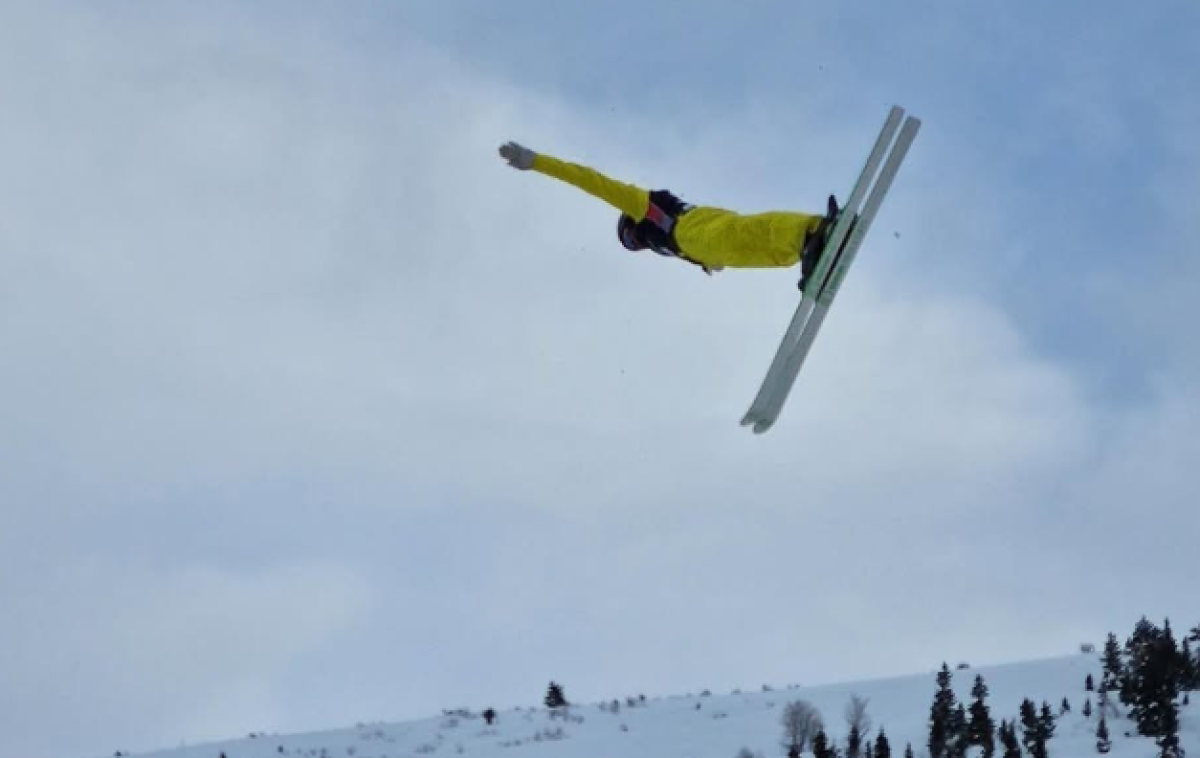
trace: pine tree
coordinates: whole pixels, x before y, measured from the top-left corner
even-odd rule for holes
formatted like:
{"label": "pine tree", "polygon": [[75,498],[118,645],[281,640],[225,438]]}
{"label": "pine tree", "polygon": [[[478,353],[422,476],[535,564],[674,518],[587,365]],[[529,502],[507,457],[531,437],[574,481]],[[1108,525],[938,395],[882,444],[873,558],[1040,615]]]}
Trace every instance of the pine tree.
{"label": "pine tree", "polygon": [[1105,692],[1118,690],[1123,677],[1124,668],[1120,650],[1115,634],[1109,632],[1104,648],[1103,659],[1103,670],[1101,686],[1101,690]]}
{"label": "pine tree", "polygon": [[827,737],[823,729],[819,729],[813,739],[813,754],[814,758],[831,758]]}
{"label": "pine tree", "polygon": [[968,722],[966,711],[963,703],[958,703],[952,712],[948,725],[947,755],[951,758],[965,758],[969,745],[967,728]]}
{"label": "pine tree", "polygon": [[862,739],[856,724],[850,728],[847,738],[846,754],[847,758],[861,758]]}
{"label": "pine tree", "polygon": [[1086,678],[1085,683],[1085,690],[1089,692],[1094,691],[1094,682],[1092,674],[1089,673]]}
{"label": "pine tree", "polygon": [[904,755],[904,758],[915,758],[913,749],[911,743],[907,743]]}
{"label": "pine tree", "polygon": [[1180,655],[1169,621],[1161,629],[1142,618],[1127,644],[1128,663],[1121,693],[1122,699],[1129,707],[1129,715],[1137,722],[1139,734],[1161,739],[1170,736],[1172,724],[1178,721],[1177,701],[1180,690]]}
{"label": "pine tree", "polygon": [[[1015,720],[1009,723],[1009,729],[1010,741],[1012,748],[1012,755],[1016,758],[1020,758],[1022,754],[1020,743],[1017,736],[1016,724]],[[1006,754],[1010,751],[1006,750]]]}
{"label": "pine tree", "polygon": [[1178,699],[1185,676],[1180,649],[1176,642],[1169,619],[1166,619],[1155,657],[1159,676],[1155,692],[1158,714],[1157,742],[1161,749],[1160,758],[1180,758],[1183,753],[1178,736],[1180,725]]}
{"label": "pine tree", "polygon": [[548,690],[544,700],[546,707],[552,709],[568,706],[562,686],[552,680],[548,686]]}
{"label": "pine tree", "polygon": [[883,729],[881,728],[876,738],[874,745],[873,758],[891,758],[891,751],[890,744]]}
{"label": "pine tree", "polygon": [[1107,727],[1106,720],[1102,714],[1097,728],[1096,735],[1097,739],[1096,746],[1097,751],[1102,754],[1107,754],[1111,749],[1111,742],[1109,736],[1109,732]]}
{"label": "pine tree", "polygon": [[1086,719],[1090,719],[1090,718],[1093,713],[1093,709],[1091,699],[1087,698],[1085,701],[1082,712]]}
{"label": "pine tree", "polygon": [[[1188,689],[1200,689],[1200,650],[1196,650],[1192,659],[1192,663],[1195,676],[1193,681]],[[1196,625],[1188,634],[1185,639],[1189,644],[1194,643],[1200,644],[1200,625]]]}
{"label": "pine tree", "polygon": [[1120,701],[1131,707],[1131,715],[1143,699],[1144,687],[1145,683],[1142,678],[1147,671],[1149,658],[1153,655],[1154,644],[1162,632],[1143,616],[1136,625],[1133,633],[1125,642],[1125,666],[1124,673],[1119,682]]}
{"label": "pine tree", "polygon": [[1042,728],[1042,735],[1045,740],[1052,738],[1055,730],[1055,717],[1048,702],[1043,702],[1041,709],[1039,720]]}
{"label": "pine tree", "polygon": [[1020,708],[1023,735],[1022,742],[1026,750],[1032,758],[1047,758],[1046,741],[1043,722],[1039,717],[1034,703],[1028,699],[1024,699]]}
{"label": "pine tree", "polygon": [[1003,758],[1022,758],[1021,748],[1016,736],[1015,726],[1006,721],[1002,721],[999,730],[999,735],[1001,743],[1004,749],[1003,754]]}
{"label": "pine tree", "polygon": [[1162,715],[1160,725],[1161,732],[1156,741],[1160,748],[1160,758],[1182,758],[1183,752],[1178,738],[1179,722],[1179,716],[1176,708],[1172,707],[1165,710]]}
{"label": "pine tree", "polygon": [[954,693],[951,687],[952,677],[948,664],[944,663],[937,676],[937,689],[931,709],[929,739],[928,743],[930,758],[947,758],[947,750],[950,738],[949,725],[956,702]]}
{"label": "pine tree", "polygon": [[[841,758],[836,742],[828,739],[822,728],[818,730],[817,735],[813,740],[813,748],[814,758]],[[818,738],[821,740],[818,746]]]}
{"label": "pine tree", "polygon": [[982,675],[977,675],[972,687],[971,694],[975,701],[985,701],[990,693]]}
{"label": "pine tree", "polygon": [[1064,697],[1060,706],[1060,715],[1062,715],[1071,712],[1071,707],[1068,698]]}
{"label": "pine tree", "polygon": [[1200,682],[1200,666],[1193,655],[1191,647],[1191,641],[1189,637],[1184,637],[1179,661],[1180,675],[1180,688],[1185,691],[1195,690]]}
{"label": "pine tree", "polygon": [[972,696],[974,700],[970,708],[970,715],[967,727],[967,741],[970,746],[983,746],[983,757],[992,758],[995,751],[995,724],[990,714],[990,710],[986,702],[989,691],[981,675],[977,675],[972,690]]}

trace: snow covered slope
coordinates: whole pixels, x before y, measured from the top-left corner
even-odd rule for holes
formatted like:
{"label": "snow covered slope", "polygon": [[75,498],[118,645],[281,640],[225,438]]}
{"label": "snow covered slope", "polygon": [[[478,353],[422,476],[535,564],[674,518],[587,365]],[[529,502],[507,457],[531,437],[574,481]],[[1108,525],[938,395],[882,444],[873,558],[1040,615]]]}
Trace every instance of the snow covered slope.
{"label": "snow covered slope", "polygon": [[[873,737],[881,726],[886,730],[895,758],[899,758],[910,741],[918,757],[925,755],[929,712],[936,686],[934,670],[923,674],[892,679],[809,688],[791,687],[767,691],[651,699],[635,707],[626,706],[625,693],[613,693],[621,702],[619,713],[602,710],[599,704],[573,704],[567,716],[552,717],[546,709],[502,711],[491,728],[477,714],[448,716],[405,723],[360,725],[351,729],[288,736],[272,735],[152,753],[153,758],[269,758],[454,758],[676,758],[734,758],[743,747],[768,758],[782,755],[780,715],[786,703],[802,698],[820,709],[828,732],[842,746],[845,741],[844,707],[853,693],[868,698]],[[1015,718],[1023,698],[1050,702],[1056,714],[1065,696],[1073,709],[1061,718],[1049,748],[1051,758],[1096,757],[1094,732],[1098,714],[1086,719],[1081,712],[1087,696],[1096,707],[1095,694],[1084,691],[1087,674],[1100,681],[1100,664],[1096,655],[1078,656],[954,672],[954,686],[960,701],[969,704],[975,674],[982,674],[990,690],[988,701],[994,720]],[[1138,736],[1128,719],[1109,719],[1113,758],[1151,758],[1158,752],[1152,740]],[[1185,750],[1200,751],[1200,719],[1193,705],[1183,709],[1181,740]]]}

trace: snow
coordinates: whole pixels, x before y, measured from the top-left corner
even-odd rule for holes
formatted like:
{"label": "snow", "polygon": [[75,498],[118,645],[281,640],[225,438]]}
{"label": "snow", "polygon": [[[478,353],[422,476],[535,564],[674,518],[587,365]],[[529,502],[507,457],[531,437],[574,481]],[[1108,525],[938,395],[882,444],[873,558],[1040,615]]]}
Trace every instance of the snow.
{"label": "snow", "polygon": [[[638,693],[613,693],[620,702],[619,713],[603,711],[598,703],[572,705],[565,717],[542,708],[500,711],[492,728],[477,714],[490,704],[478,704],[470,715],[445,716],[404,723],[361,724],[349,729],[293,735],[271,735],[149,753],[150,758],[265,758],[455,758],[691,758],[734,758],[743,747],[768,758],[782,755],[780,716],[784,706],[795,699],[807,700],[820,710],[828,733],[842,746],[845,740],[844,708],[853,693],[869,699],[870,740],[882,726],[888,735],[894,757],[902,758],[906,743],[911,743],[918,758],[926,755],[927,724],[934,691],[936,669],[919,675],[809,688],[797,686],[705,696],[700,694],[646,700],[645,705],[626,706],[625,697]],[[954,671],[954,688],[960,701],[969,705],[975,674],[982,674],[990,690],[988,701],[995,721],[1015,718],[1023,698],[1050,703],[1056,715],[1065,696],[1073,710],[1059,718],[1049,749],[1051,758],[1096,756],[1094,731],[1099,716],[1095,692],[1085,692],[1085,679],[1090,672],[1098,684],[1101,670],[1097,655],[1081,655],[1016,664]],[[1129,719],[1110,717],[1111,758],[1152,758],[1158,751],[1152,739],[1139,737]],[[1182,708],[1181,742],[1185,750],[1200,750],[1200,718],[1192,705]],[[1080,713],[1089,696],[1096,711],[1089,720]],[[569,700],[570,682],[563,682]]]}

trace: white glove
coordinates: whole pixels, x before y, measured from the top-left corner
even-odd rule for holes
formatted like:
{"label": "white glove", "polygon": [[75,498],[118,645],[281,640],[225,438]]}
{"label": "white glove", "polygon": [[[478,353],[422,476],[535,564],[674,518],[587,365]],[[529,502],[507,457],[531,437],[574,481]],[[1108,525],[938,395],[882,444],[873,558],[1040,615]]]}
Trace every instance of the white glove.
{"label": "white glove", "polygon": [[528,170],[532,168],[536,154],[535,152],[515,142],[510,141],[499,148],[499,152],[502,158],[508,161],[509,165],[519,170]]}

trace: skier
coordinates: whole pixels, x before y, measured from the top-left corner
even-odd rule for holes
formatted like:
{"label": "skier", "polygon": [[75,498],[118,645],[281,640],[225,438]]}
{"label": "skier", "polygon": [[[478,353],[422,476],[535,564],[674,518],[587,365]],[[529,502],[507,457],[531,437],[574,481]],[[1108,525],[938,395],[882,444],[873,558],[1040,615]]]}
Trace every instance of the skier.
{"label": "skier", "polygon": [[499,148],[500,155],[514,168],[525,171],[531,169],[573,185],[610,204],[622,212],[617,225],[618,240],[629,251],[650,250],[664,256],[679,258],[699,266],[709,274],[727,267],[755,268],[768,267],[789,267],[802,261],[802,277],[807,277],[814,267],[826,236],[836,218],[838,205],[831,195],[826,216],[779,211],[745,215],[720,208],[687,204],[667,190],[648,191],[610,178],[591,168],[557,159],[510,141]]}

